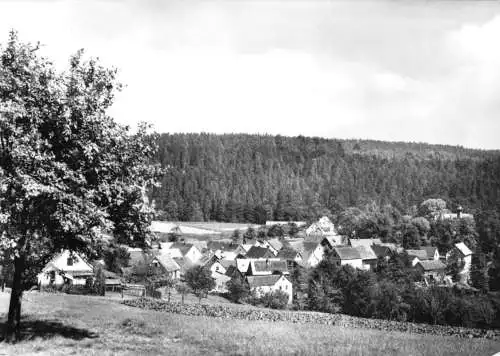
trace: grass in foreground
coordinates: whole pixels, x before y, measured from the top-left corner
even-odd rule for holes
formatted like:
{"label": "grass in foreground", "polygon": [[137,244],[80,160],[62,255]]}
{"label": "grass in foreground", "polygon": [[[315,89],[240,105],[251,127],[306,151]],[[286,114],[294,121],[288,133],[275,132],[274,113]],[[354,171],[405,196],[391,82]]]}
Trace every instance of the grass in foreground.
{"label": "grass in foreground", "polygon": [[[309,324],[305,325],[282,322],[265,322],[234,320],[225,320],[202,317],[194,317],[143,310],[122,305],[115,300],[97,297],[27,293],[24,299],[25,325],[30,327],[23,332],[25,340],[15,345],[1,345],[0,354],[30,354],[65,355],[69,354],[128,355],[154,355],[158,354],[179,355],[374,355],[491,355],[500,350],[500,342],[480,339],[463,339],[425,335],[416,335],[393,332],[389,333],[372,330],[350,329],[339,327]],[[8,303],[8,294],[0,292],[0,306],[4,321]]]}

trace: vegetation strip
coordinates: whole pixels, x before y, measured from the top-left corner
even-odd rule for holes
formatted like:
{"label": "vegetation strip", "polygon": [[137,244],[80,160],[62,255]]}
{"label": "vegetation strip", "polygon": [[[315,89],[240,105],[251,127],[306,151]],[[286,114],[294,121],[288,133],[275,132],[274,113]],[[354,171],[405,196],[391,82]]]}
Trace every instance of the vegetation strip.
{"label": "vegetation strip", "polygon": [[237,307],[226,305],[192,304],[184,304],[149,298],[139,298],[121,301],[124,305],[145,309],[194,316],[203,316],[227,319],[236,319],[266,321],[284,321],[296,323],[311,323],[329,325],[333,325],[350,328],[364,328],[388,331],[406,332],[420,334],[428,334],[444,336],[454,336],[468,338],[477,338],[500,339],[500,330],[489,330],[447,326],[423,324],[353,317],[341,314],[332,314],[312,312],[283,311]]}

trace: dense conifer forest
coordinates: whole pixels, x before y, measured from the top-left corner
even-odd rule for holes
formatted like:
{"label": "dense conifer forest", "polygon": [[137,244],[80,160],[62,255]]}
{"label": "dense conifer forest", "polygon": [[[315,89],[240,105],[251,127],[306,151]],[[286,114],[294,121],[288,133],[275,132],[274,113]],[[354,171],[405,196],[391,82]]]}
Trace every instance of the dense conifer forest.
{"label": "dense conifer forest", "polygon": [[168,220],[208,220],[261,223],[267,220],[312,220],[323,214],[337,214],[349,207],[360,207],[374,203],[381,207],[389,205],[403,214],[411,214],[424,199],[439,197],[446,200],[450,209],[462,204],[466,212],[500,211],[500,151],[473,150],[461,147],[418,143],[390,142],[363,140],[342,140],[318,138],[238,134],[162,134],[159,139],[158,161],[167,169],[161,187],[151,193],[161,218]]}

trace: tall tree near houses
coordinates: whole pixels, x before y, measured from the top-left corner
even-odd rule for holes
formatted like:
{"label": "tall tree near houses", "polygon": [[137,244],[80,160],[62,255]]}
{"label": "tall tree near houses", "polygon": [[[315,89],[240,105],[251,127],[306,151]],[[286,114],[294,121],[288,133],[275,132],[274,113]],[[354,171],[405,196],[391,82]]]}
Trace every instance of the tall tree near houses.
{"label": "tall tree near houses", "polygon": [[122,240],[141,246],[148,235],[152,211],[144,198],[144,189],[156,183],[161,171],[160,167],[149,164],[155,153],[153,147],[157,136],[149,134],[147,124],[140,125],[137,131],[131,135],[128,127],[121,126],[106,114],[120,85],[116,79],[116,70],[104,68],[95,59],[83,60],[83,49],[70,58],[69,70],[58,72],[49,60],[40,56],[37,46],[19,41],[16,32],[12,31],[6,44],[0,48],[0,251],[12,261],[15,268],[5,336],[6,341],[19,340],[22,295],[29,282],[26,278],[30,271],[46,257],[66,248],[92,257],[102,242],[104,232],[111,231]]}

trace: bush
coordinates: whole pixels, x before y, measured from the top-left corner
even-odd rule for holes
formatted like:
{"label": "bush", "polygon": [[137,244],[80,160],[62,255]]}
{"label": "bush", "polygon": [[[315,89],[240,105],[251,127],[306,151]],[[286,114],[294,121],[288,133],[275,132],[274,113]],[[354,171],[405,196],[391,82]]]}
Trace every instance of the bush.
{"label": "bush", "polygon": [[260,301],[263,305],[263,306],[268,307],[274,309],[285,309],[288,303],[289,295],[284,292],[280,290],[278,290],[274,291],[268,292],[261,296]]}

